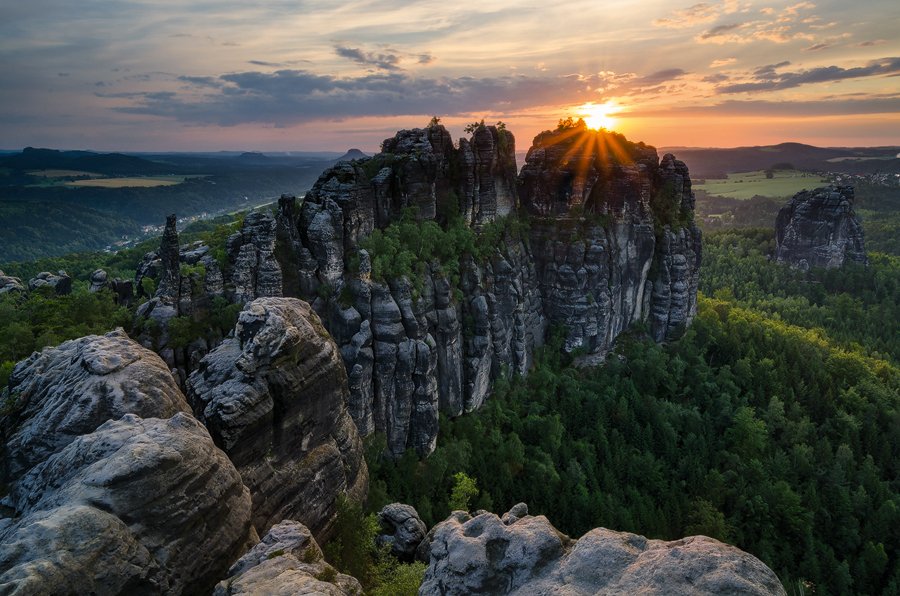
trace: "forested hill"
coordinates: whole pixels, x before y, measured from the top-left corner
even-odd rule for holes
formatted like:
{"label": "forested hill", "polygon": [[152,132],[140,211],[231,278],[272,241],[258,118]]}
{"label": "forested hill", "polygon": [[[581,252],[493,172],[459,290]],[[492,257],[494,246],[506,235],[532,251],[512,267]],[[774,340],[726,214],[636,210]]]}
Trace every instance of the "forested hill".
{"label": "forested hill", "polygon": [[695,148],[689,147],[661,148],[660,152],[673,152],[687,164],[695,178],[724,178],[727,173],[771,169],[795,169],[821,171],[839,171],[851,174],[869,174],[878,172],[900,173],[900,147],[824,148],[798,143],[782,143],[777,145],[730,148]]}

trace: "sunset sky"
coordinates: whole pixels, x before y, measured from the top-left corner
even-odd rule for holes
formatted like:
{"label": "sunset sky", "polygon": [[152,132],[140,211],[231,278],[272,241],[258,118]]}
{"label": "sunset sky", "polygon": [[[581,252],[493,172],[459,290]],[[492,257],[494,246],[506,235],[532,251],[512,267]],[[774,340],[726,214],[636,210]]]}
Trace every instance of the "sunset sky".
{"label": "sunset sky", "polygon": [[900,3],[896,0],[841,0],[742,2],[605,1],[471,2],[380,0],[353,1],[149,0],[142,1],[35,0],[3,3],[0,16],[0,149],[36,146],[106,150],[343,150],[354,145],[370,152],[397,129],[425,125],[434,113],[459,137],[466,122],[505,120],[524,150],[536,133],[555,124],[558,118],[588,111],[583,104],[602,105],[615,119],[609,124],[630,138],[661,146],[734,146],[796,141],[832,146],[900,144]]}

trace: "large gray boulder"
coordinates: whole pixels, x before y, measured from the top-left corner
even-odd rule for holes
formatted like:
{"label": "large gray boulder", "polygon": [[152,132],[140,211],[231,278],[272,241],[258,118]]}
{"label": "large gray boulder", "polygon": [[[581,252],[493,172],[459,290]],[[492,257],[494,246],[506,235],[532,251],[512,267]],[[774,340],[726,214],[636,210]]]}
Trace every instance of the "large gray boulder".
{"label": "large gray boulder", "polygon": [[426,536],[427,529],[415,509],[409,505],[398,503],[393,503],[382,508],[378,515],[378,519],[381,526],[381,532],[376,539],[379,545],[389,544],[392,552],[396,557],[406,560],[412,560],[416,553],[417,549]]}
{"label": "large gray boulder", "polygon": [[722,595],[740,594],[765,595],[785,593],[776,575],[754,556],[705,536],[696,536],[674,541],[649,540],[641,536],[599,528],[574,541],[557,531],[544,516],[527,516],[527,510],[518,504],[518,510],[507,513],[502,519],[488,512],[474,517],[459,511],[434,528],[429,549],[430,560],[419,595],[441,594],[448,596],[478,593],[528,595],[586,596],[595,594]]}
{"label": "large gray boulder", "polygon": [[66,295],[72,292],[72,278],[64,271],[60,270],[56,274],[49,272],[40,272],[35,277],[30,279],[28,283],[29,290],[33,291],[42,287],[49,287],[53,289],[56,295]]}
{"label": "large gray boulder", "polygon": [[1,269],[0,272],[0,295],[12,292],[24,292],[25,288],[22,283],[20,278],[6,275]]}
{"label": "large gray boulder", "polygon": [[270,529],[261,541],[242,557],[229,569],[227,577],[216,586],[214,596],[319,594],[330,596],[357,596],[363,593],[359,581],[352,577],[338,572],[325,561],[321,550],[308,528],[296,521],[284,520]]}
{"label": "large gray boulder", "polygon": [[253,495],[253,522],[260,535],[282,519],[296,519],[310,528],[319,537],[326,535],[336,513],[336,500],[342,493],[359,502],[366,497],[368,481],[361,440],[347,410],[348,392],[347,377],[336,345],[308,304],[294,298],[257,298],[242,310],[232,336],[203,358],[188,380],[188,393],[197,417],[206,424],[215,442],[230,456]]}
{"label": "large gray boulder", "polygon": [[123,594],[194,593],[209,589],[255,536],[250,523],[250,495],[234,465],[213,442],[206,429],[190,414],[187,404],[159,357],[133,342],[121,330],[102,336],[91,336],[46,349],[17,365],[2,398],[10,404],[9,413],[0,419],[0,432],[6,443],[0,467],[0,482],[9,490],[1,502],[9,515],[0,520],[0,592],[14,594]]}
{"label": "large gray boulder", "polygon": [[780,210],[776,220],[776,261],[792,264],[806,270],[811,267],[828,268],[838,268],[848,261],[867,264],[862,227],[853,210],[854,190],[852,186],[829,186],[798,193]]}

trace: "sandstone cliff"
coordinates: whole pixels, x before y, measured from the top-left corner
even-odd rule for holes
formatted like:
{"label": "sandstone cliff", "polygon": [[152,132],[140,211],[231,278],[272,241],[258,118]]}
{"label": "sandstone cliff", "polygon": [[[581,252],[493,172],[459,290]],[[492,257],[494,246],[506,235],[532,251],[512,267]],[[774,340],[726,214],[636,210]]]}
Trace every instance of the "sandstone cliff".
{"label": "sandstone cliff", "polygon": [[0,463],[0,483],[9,491],[1,501],[5,511],[0,520],[0,592],[18,594],[146,594],[195,592],[210,588],[255,535],[250,524],[250,494],[236,469],[192,415],[186,401],[160,357],[134,343],[120,330],[101,336],[90,336],[47,348],[17,365],[1,398],[9,407],[0,420],[0,433],[5,444]]}
{"label": "sandstone cliff", "polygon": [[780,210],[776,220],[776,259],[780,262],[790,263],[804,269],[812,267],[829,268],[840,268],[846,261],[867,264],[862,227],[853,210],[854,190],[849,186],[830,186],[798,193]]}
{"label": "sandstone cliff", "polygon": [[783,587],[773,571],[750,554],[705,536],[694,536],[672,541],[649,540],[639,535],[596,528],[575,541],[557,531],[544,516],[529,516],[525,504],[519,504],[501,518],[492,513],[479,512],[474,517],[459,510],[431,530],[425,550],[429,563],[419,595],[442,594],[447,596],[486,593],[502,595],[561,594],[576,596],[599,594],[693,595],[785,595]]}
{"label": "sandstone cliff", "polygon": [[[218,265],[204,247],[179,247],[171,218],[159,252],[149,254],[136,281],[151,274],[160,280],[154,298],[139,312],[166,327],[167,320],[202,309],[203,301],[219,295],[241,304],[259,297],[297,296],[311,302],[339,347],[349,381],[349,411],[361,435],[384,432],[393,455],[411,448],[425,455],[435,447],[439,410],[453,417],[480,407],[498,376],[526,373],[552,325],[564,328],[565,350],[585,352],[588,360],[601,361],[619,334],[634,323],[645,323],[656,341],[674,338],[695,314],[701,247],[700,231],[693,224],[693,195],[687,167],[669,154],[660,159],[653,148],[612,133],[591,131],[582,126],[538,134],[517,180],[515,173],[515,138],[504,127],[482,126],[456,144],[442,125],[404,131],[384,141],[381,153],[369,158],[340,163],[325,171],[302,201],[283,195],[275,214],[251,213],[227,244],[227,262]],[[491,244],[475,255],[463,250],[451,272],[439,263],[421,260],[409,277],[374,277],[372,256],[364,248],[367,237],[412,213],[415,218],[491,232]],[[160,354],[185,377],[213,345],[198,345],[183,353],[166,348],[163,330]],[[206,263],[205,281],[177,275],[178,266],[195,262]],[[513,234],[502,215],[523,222]]]}
{"label": "sandstone cliff", "polygon": [[337,498],[344,493],[357,502],[365,499],[369,481],[361,441],[347,410],[348,389],[345,372],[336,346],[306,302],[290,298],[261,298],[249,303],[240,314],[233,335],[204,357],[188,380],[188,396],[198,418],[206,425],[216,444],[229,454],[253,497],[253,523],[261,536],[276,522],[289,518],[303,522],[320,538],[326,534],[335,514]]}

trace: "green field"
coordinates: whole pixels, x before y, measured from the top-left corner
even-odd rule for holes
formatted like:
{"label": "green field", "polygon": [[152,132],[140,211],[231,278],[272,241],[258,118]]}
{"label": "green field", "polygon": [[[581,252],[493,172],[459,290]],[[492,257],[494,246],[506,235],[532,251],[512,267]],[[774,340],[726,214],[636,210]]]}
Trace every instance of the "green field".
{"label": "green field", "polygon": [[815,174],[793,170],[775,170],[773,178],[766,178],[766,171],[758,171],[739,173],[729,173],[727,179],[707,179],[705,183],[694,185],[695,189],[702,190],[711,195],[743,200],[758,196],[777,198],[788,198],[800,191],[805,189],[809,190],[827,184],[827,180]]}
{"label": "green field", "polygon": [[126,187],[141,187],[146,188],[162,186],[170,186],[178,184],[186,180],[187,176],[174,175],[172,176],[132,177],[87,179],[68,182],[64,185],[75,187],[125,188]]}

